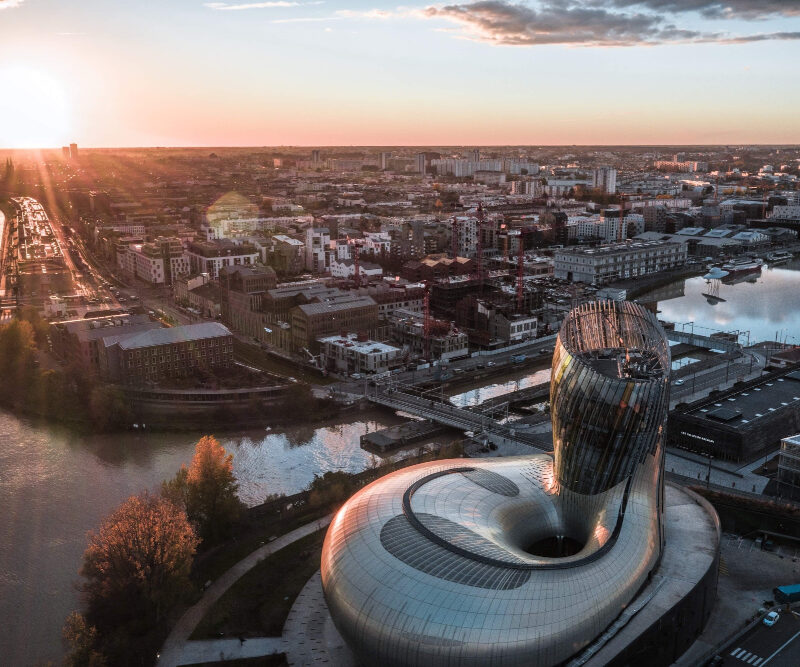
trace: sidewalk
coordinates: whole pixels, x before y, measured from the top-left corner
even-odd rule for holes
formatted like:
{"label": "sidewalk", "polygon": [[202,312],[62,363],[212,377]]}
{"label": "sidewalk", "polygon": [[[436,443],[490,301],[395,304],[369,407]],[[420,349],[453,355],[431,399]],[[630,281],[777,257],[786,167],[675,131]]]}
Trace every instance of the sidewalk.
{"label": "sidewalk", "polygon": [[[267,651],[257,655],[267,655],[277,651],[282,638],[255,638],[241,642],[237,639],[226,639],[190,642],[189,637],[203,617],[234,583],[266,557],[302,538],[327,526],[334,515],[329,515],[300,527],[255,550],[228,570],[211,585],[197,603],[186,611],[173,628],[160,651],[157,664],[164,667],[173,667],[200,662],[232,659],[238,657],[258,657],[250,651],[262,650]],[[196,659],[198,653],[203,655],[204,660]]]}

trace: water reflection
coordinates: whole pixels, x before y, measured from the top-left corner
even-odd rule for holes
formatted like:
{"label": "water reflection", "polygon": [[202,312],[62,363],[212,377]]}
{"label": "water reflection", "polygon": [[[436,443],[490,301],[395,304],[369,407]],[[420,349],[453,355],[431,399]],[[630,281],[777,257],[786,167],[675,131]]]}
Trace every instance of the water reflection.
{"label": "water reflection", "polygon": [[[30,665],[59,660],[62,650],[60,631],[67,613],[80,605],[74,585],[88,532],[97,528],[102,518],[127,497],[146,489],[155,489],[191,459],[199,433],[127,433],[81,436],[62,428],[34,423],[0,411],[0,604],[3,630],[0,634],[0,665]],[[245,503],[260,503],[267,494],[302,490],[315,474],[330,470],[358,471],[372,464],[372,456],[360,449],[360,434],[404,421],[385,411],[363,411],[353,418],[272,430],[242,431],[216,434],[225,447],[234,453],[234,464]]]}
{"label": "water reflection", "polygon": [[475,388],[449,397],[450,402],[459,407],[476,406],[487,400],[533,386],[549,382],[552,369],[548,368],[530,373],[520,378],[510,379],[485,386]]}
{"label": "water reflection", "polygon": [[[800,344],[800,262],[796,261],[776,268],[764,268],[761,273],[747,276],[748,280],[731,284],[723,282],[719,285],[719,300],[711,304],[703,294],[708,292],[707,282],[700,277],[678,282],[683,283],[684,296],[662,300],[658,300],[659,318],[670,322],[683,323],[693,321],[697,332],[703,334],[711,333],[703,329],[750,332],[750,343],[779,338],[793,344]],[[638,298],[641,303],[651,303],[658,295],[652,293]]]}
{"label": "water reflection", "polygon": [[333,471],[358,472],[367,468],[373,457],[359,447],[360,436],[401,421],[382,414],[380,420],[367,419],[346,423],[337,422],[313,428],[305,426],[274,432],[269,431],[249,434],[243,437],[221,438],[222,444],[234,454],[234,466],[237,477],[240,481],[240,496],[245,503],[251,505],[263,502],[267,495],[278,493],[290,494],[306,488],[316,474]]}

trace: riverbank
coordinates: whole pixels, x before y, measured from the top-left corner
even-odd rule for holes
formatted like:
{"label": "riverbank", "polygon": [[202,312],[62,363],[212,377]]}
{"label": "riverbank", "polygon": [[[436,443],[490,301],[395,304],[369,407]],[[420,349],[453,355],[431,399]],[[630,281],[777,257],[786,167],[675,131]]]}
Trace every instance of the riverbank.
{"label": "riverbank", "polygon": [[[272,494],[292,495],[306,489],[315,477],[329,471],[360,472],[383,460],[359,448],[361,435],[406,421],[387,410],[355,407],[329,420],[319,420],[304,414],[289,426],[273,425],[250,429],[230,427],[191,431],[125,431],[110,433],[81,433],[60,424],[22,418],[0,410],[0,505],[4,510],[0,515],[0,618],[5,619],[4,633],[0,633],[0,653],[3,664],[24,665],[59,663],[63,650],[60,631],[68,612],[81,606],[74,584],[88,533],[124,499],[145,489],[157,490],[164,479],[173,477],[183,464],[189,465],[198,438],[212,433],[234,457],[234,472],[240,484],[239,497],[249,506],[260,505]],[[410,453],[401,451],[392,456],[403,456]]]}

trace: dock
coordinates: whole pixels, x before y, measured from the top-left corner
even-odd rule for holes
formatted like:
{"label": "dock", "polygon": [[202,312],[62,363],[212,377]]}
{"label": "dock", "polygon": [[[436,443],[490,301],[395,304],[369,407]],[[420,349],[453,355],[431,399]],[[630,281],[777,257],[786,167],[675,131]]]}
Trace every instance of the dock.
{"label": "dock", "polygon": [[405,423],[362,435],[360,439],[361,447],[369,451],[374,451],[382,453],[412,444],[428,438],[436,437],[445,431],[446,427],[429,420],[418,421],[414,420]]}

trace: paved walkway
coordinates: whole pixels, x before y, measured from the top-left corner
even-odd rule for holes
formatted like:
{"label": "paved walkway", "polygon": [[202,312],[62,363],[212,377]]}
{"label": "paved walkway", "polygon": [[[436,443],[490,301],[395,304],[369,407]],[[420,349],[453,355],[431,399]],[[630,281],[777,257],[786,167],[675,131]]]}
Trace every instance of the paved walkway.
{"label": "paved walkway", "polygon": [[265,638],[249,639],[244,642],[237,640],[225,639],[195,642],[189,640],[190,635],[205,615],[211,608],[233,584],[265,558],[294,542],[327,526],[334,515],[329,515],[300,527],[257,549],[232,567],[216,580],[205,592],[203,596],[196,604],[186,611],[173,628],[159,654],[158,665],[165,667],[176,667],[187,664],[225,660],[241,657],[255,657],[250,651],[262,647],[266,652],[257,655],[267,655],[275,652],[282,638]]}
{"label": "paved walkway", "polygon": [[[182,647],[179,664],[187,665],[230,660],[261,657],[283,652],[282,637],[259,637],[241,640],[237,639],[197,640],[188,641]],[[159,663],[163,662],[163,658]]]}
{"label": "paved walkway", "polygon": [[340,667],[355,667],[357,663],[354,656],[333,624],[324,596],[321,581],[321,575],[318,570],[307,583],[298,596],[291,609],[283,629],[283,649],[290,667],[305,667],[324,664]]}

